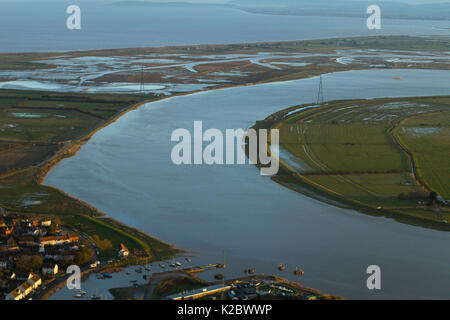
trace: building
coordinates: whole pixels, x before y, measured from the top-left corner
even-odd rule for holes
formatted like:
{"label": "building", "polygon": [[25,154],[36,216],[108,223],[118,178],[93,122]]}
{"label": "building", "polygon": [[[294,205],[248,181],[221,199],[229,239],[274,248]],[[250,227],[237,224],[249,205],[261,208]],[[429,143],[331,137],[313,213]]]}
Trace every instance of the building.
{"label": "building", "polygon": [[46,236],[40,237],[39,241],[40,245],[59,245],[77,242],[79,239],[78,235],[74,234],[65,234],[67,235],[50,236]]}
{"label": "building", "polygon": [[32,292],[33,288],[33,286],[30,282],[26,281],[25,281],[17,288],[22,291],[24,297],[26,297],[28,294]]}
{"label": "building", "polygon": [[32,287],[34,289],[38,288],[41,284],[42,286],[42,281],[41,277],[40,277],[36,274],[32,274],[32,277],[27,281]]}
{"label": "building", "polygon": [[6,226],[4,227],[0,227],[0,235],[3,236],[8,236],[12,234],[14,230],[14,227],[12,226],[10,227]]}
{"label": "building", "polygon": [[127,257],[129,255],[129,251],[121,242],[120,247],[120,249],[118,253],[118,256],[121,257]]}
{"label": "building", "polygon": [[23,236],[18,238],[18,242],[20,246],[34,246],[36,244],[33,236]]}
{"label": "building", "polygon": [[47,262],[46,264],[45,262],[42,268],[42,273],[45,275],[56,275],[58,272],[58,266],[56,263],[52,262]]}
{"label": "building", "polygon": [[29,274],[29,279],[21,284],[21,285],[12,291],[7,295],[5,296],[6,300],[22,300],[28,295],[35,289],[42,285],[42,280],[38,275],[34,274]]}
{"label": "building", "polygon": [[52,223],[52,221],[50,220],[42,220],[41,222],[41,226],[44,227],[50,227]]}
{"label": "building", "polygon": [[0,268],[4,270],[8,269],[9,263],[8,259],[6,258],[1,258],[0,256]]}
{"label": "building", "polygon": [[5,299],[8,300],[22,300],[24,298],[23,293],[19,288],[16,288],[7,295],[6,295]]}

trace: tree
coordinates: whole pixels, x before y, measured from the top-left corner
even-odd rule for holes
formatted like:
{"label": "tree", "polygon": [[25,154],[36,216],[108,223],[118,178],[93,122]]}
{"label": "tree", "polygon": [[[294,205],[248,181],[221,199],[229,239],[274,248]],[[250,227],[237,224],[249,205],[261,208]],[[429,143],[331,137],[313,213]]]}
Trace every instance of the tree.
{"label": "tree", "polygon": [[436,192],[432,191],[431,193],[430,191],[429,198],[429,204],[431,205],[436,203],[438,199],[438,196]]}
{"label": "tree", "polygon": [[28,256],[30,255],[25,255],[18,257],[15,263],[17,269],[27,272],[38,271],[41,269],[43,262],[42,257],[38,255]]}
{"label": "tree", "polygon": [[94,254],[93,250],[87,247],[82,247],[77,253],[75,259],[75,263],[80,266],[81,266],[89,262],[92,258]]}
{"label": "tree", "polygon": [[103,240],[97,235],[92,236],[93,240],[101,251],[104,251],[112,249],[113,246],[111,241],[108,239],[103,239]]}

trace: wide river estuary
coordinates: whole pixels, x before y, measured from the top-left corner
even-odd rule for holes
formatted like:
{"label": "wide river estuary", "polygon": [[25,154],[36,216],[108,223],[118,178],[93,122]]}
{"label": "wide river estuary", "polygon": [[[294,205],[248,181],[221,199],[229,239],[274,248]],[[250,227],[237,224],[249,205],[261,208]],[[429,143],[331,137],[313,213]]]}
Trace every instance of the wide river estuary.
{"label": "wide river estuary", "polygon": [[[193,129],[193,120],[202,120],[204,129],[247,128],[275,111],[294,105],[313,102],[317,96],[318,78],[300,80],[218,90],[171,98],[148,104],[126,114],[114,123],[95,134],[75,157],[63,160],[46,178],[45,184],[57,187],[76,197],[88,202],[100,210],[117,219],[176,245],[199,253],[196,264],[222,262],[222,250],[226,248],[227,277],[243,276],[243,269],[254,267],[257,273],[276,274],[295,280],[291,269],[297,265],[306,271],[301,283],[330,293],[352,298],[450,298],[450,233],[406,225],[386,218],[368,216],[352,210],[342,209],[317,201],[285,188],[261,175],[255,167],[248,165],[222,166],[175,166],[169,157],[174,144],[170,140],[172,131],[177,128]],[[330,100],[337,99],[439,95],[449,94],[450,75],[448,71],[426,70],[368,70],[329,74],[324,76],[325,99]],[[369,265],[380,265],[382,274],[382,290],[369,291],[366,286],[366,270]],[[287,264],[289,270],[281,272],[276,269],[279,263]],[[394,76],[401,76],[402,80],[395,80]]]}

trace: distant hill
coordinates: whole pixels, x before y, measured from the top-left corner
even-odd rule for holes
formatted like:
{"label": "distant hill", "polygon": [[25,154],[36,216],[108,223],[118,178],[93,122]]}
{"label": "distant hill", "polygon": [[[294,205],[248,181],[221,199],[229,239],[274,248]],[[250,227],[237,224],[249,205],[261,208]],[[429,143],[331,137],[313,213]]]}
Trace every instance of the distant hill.
{"label": "distant hill", "polygon": [[253,13],[284,15],[313,16],[315,15],[326,16],[359,17],[367,17],[366,10],[368,6],[375,4],[379,5],[382,10],[382,17],[386,18],[401,19],[440,20],[450,20],[450,2],[442,3],[420,4],[413,5],[399,2],[385,1],[361,0],[357,1],[353,0],[233,0],[225,4],[215,3],[209,3],[169,2],[129,1],[121,1],[112,3],[111,5],[118,6],[152,6],[157,7],[206,6],[218,6],[238,9]]}
{"label": "distant hill", "polygon": [[362,0],[358,1],[350,0],[260,0],[234,0],[227,3],[250,12],[271,14],[302,15],[340,16],[357,17],[365,17],[367,7],[375,4],[380,6],[382,11],[382,17],[398,19],[422,19],[445,20],[450,20],[450,2],[442,3],[419,4],[413,5],[399,2],[385,1]]}

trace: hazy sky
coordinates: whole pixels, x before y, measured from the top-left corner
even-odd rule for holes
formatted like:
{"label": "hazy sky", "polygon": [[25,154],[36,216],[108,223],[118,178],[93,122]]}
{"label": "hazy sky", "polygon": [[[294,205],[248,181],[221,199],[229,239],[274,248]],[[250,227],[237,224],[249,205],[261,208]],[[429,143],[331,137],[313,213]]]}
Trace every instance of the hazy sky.
{"label": "hazy sky", "polygon": [[[378,3],[387,2],[399,2],[413,4],[439,3],[446,2],[450,3],[450,0],[373,0],[375,4],[377,1]],[[142,0],[140,1],[157,2],[186,2],[207,3],[225,3],[230,1],[228,0]],[[35,3],[42,2],[63,2],[60,0],[0,0],[0,2],[31,2]],[[124,0],[72,0],[73,4],[84,2],[110,3]],[[274,4],[277,4],[277,0],[273,0]],[[354,0],[357,1],[368,1],[366,0]],[[299,0],[300,3],[303,0]]]}

